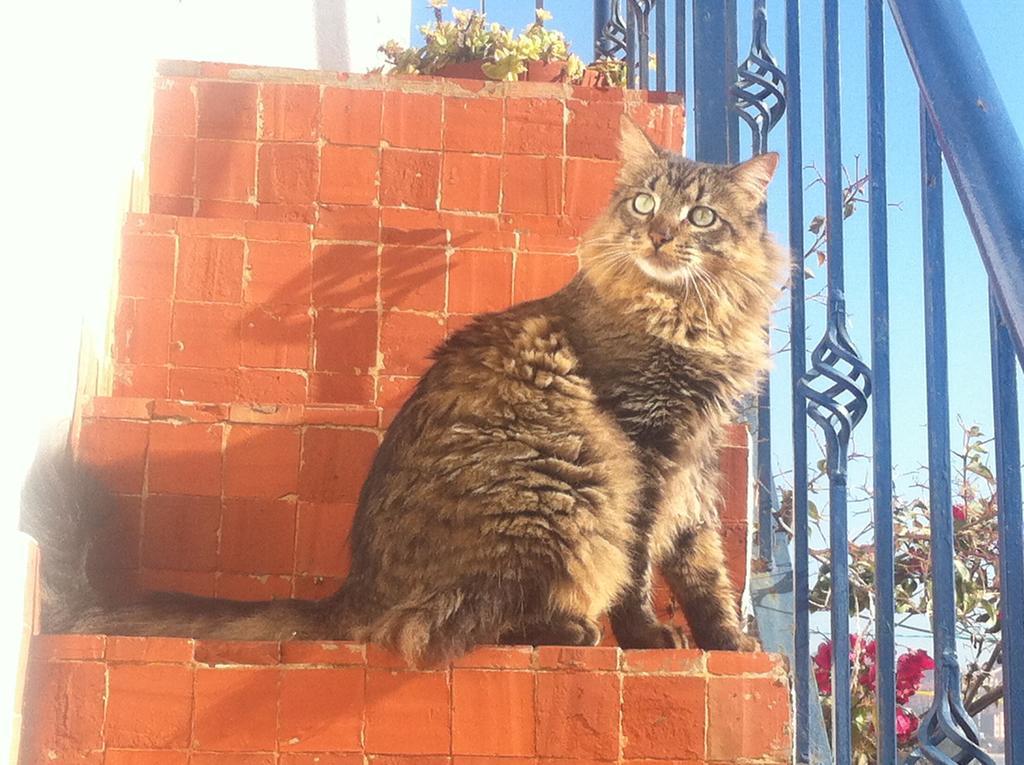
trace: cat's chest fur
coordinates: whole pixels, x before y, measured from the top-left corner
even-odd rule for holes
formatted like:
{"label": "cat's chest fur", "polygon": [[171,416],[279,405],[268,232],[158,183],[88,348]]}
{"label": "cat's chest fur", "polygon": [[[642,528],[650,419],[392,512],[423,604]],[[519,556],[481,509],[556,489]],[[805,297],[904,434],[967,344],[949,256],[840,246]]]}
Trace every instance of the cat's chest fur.
{"label": "cat's chest fur", "polygon": [[687,349],[648,334],[630,332],[625,327],[596,343],[590,343],[580,356],[582,371],[592,387],[600,405],[614,417],[624,432],[642,451],[655,453],[671,459],[676,457],[680,440],[720,420],[721,414],[728,405],[728,384],[714,358],[697,350]]}

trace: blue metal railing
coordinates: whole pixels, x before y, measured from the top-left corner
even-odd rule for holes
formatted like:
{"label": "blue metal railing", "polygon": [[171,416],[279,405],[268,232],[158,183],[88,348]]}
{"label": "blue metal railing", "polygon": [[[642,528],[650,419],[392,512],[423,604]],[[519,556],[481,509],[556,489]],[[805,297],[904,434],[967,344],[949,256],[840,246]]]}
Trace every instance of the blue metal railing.
{"label": "blue metal railing", "polygon": [[[1024,638],[1019,629],[1024,617],[1021,595],[1024,590],[1024,563],[1020,549],[1020,540],[1024,539],[1024,526],[1020,512],[1000,512],[999,521],[1001,602],[1003,610],[1003,676],[1007,697],[1005,705],[1005,754],[1007,763],[1019,763],[1018,757],[1024,757],[1024,742],[1020,738],[1024,729],[1024,654]],[[999,483],[1000,507],[1020,509],[1022,501],[1020,468],[1021,456],[1019,439],[1016,373],[1017,366],[1010,333],[993,298],[989,309],[992,340],[992,370],[997,464]]]}
{"label": "blue metal railing", "polygon": [[[874,395],[872,405],[873,495],[873,518],[876,540],[885,540],[884,544],[876,544],[875,564],[877,611],[882,614],[895,614],[891,414],[889,360],[888,230],[885,141],[885,72],[884,67],[883,0],[868,0],[866,42],[868,120],[869,236],[871,337]],[[897,751],[895,680],[896,676],[894,619],[876,619],[876,716],[877,755],[879,763],[897,762]]]}
{"label": "blue metal railing", "polygon": [[[959,660],[957,652],[953,522],[950,448],[945,276],[941,155],[931,120],[922,103],[921,112],[921,139],[922,173],[921,178],[925,296],[925,348],[928,424],[928,451],[932,579],[935,601],[932,623],[936,669],[934,702],[922,721],[919,738],[922,754],[932,762],[967,762],[994,763],[978,746],[978,735],[963,706]],[[958,755],[952,760],[940,747],[945,741],[956,747]]]}
{"label": "blue metal railing", "polygon": [[[921,92],[921,187],[924,276],[927,399],[932,628],[936,664],[934,700],[918,731],[918,743],[905,762],[992,763],[964,706],[958,655],[950,451],[942,191],[943,159],[948,167],[990,279],[990,324],[998,514],[1005,763],[1024,763],[1024,537],[1016,375],[1024,354],[1024,152],[958,0],[865,0],[865,70],[867,89],[868,200],[867,251],[870,304],[870,367],[858,354],[846,329],[843,177],[841,123],[838,0],[822,0],[824,173],[827,256],[827,308],[824,335],[807,360],[804,272],[803,142],[799,0],[775,0],[784,9],[785,61],[780,68],[767,49],[765,0],[751,0],[753,45],[745,61],[738,60],[736,0],[691,0],[692,51],[686,51],[686,0],[595,0],[596,50],[627,58],[631,83],[648,87],[647,57],[653,8],[657,87],[685,92],[689,63],[695,83],[689,104],[697,160],[728,163],[740,159],[740,116],[749,128],[754,152],[768,150],[769,134],[785,110],[789,237],[793,270],[790,288],[790,381],[792,392],[792,568],[788,547],[775,525],[778,503],[771,472],[770,395],[767,390],[756,408],[759,554],[766,572],[754,578],[762,642],[791,654],[794,677],[795,762],[852,763],[850,665],[845,649],[850,632],[847,496],[847,465],[851,434],[870,408],[872,423],[872,517],[874,532],[875,694],[875,763],[898,763],[895,638],[894,509],[890,375],[888,224],[885,105],[884,4],[889,6]],[[810,674],[810,589],[808,468],[808,418],[824,438],[829,497],[832,668],[830,754],[822,754],[818,700]],[[670,22],[674,32],[674,84],[667,75],[666,33]]]}
{"label": "blue metal railing", "polygon": [[[806,343],[805,282],[802,276],[803,269],[804,235],[802,117],[800,57],[800,11],[798,2],[787,3],[785,26],[785,59],[789,72],[786,79],[787,107],[787,168],[789,248],[793,261],[790,291],[790,325],[799,329],[790,334],[790,382],[792,391],[797,389],[806,372]],[[794,720],[799,739],[797,747],[807,761],[810,757],[811,706],[810,637],[809,608],[796,608],[794,602],[793,617],[793,680],[796,691],[794,695]],[[793,528],[808,528],[808,457],[806,404],[802,397],[794,397],[791,427],[793,447]],[[794,535],[793,590],[802,595],[810,591],[808,534]]]}

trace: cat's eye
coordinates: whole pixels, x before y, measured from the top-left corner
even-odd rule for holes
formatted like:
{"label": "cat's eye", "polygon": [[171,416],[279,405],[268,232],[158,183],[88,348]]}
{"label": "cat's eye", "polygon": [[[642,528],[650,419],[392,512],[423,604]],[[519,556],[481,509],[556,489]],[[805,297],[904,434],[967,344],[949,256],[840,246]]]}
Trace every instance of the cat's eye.
{"label": "cat's eye", "polygon": [[639,193],[632,199],[632,206],[635,212],[641,215],[648,215],[654,212],[657,206],[657,200],[653,195],[646,193]]}
{"label": "cat's eye", "polygon": [[707,227],[713,224],[717,219],[717,215],[714,210],[708,207],[699,205],[691,208],[688,214],[688,219],[694,226],[701,227]]}

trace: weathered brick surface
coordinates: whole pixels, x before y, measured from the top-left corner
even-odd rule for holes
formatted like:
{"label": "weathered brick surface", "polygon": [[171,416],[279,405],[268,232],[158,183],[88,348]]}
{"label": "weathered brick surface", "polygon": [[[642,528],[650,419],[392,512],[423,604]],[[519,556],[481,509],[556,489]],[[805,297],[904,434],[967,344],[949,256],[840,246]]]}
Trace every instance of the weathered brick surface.
{"label": "weathered brick surface", "polygon": [[[120,765],[179,763],[329,765],[362,763],[432,765],[439,763],[693,763],[780,765],[788,760],[790,734],[786,674],[779,657],[757,653],[734,663],[722,655],[694,652],[622,652],[617,649],[481,648],[450,666],[426,671],[409,671],[397,657],[376,648],[347,643],[224,643],[171,639],[133,639],[91,636],[38,636],[32,647],[27,694],[29,713],[23,743],[23,763],[90,762]],[[671,661],[652,662],[653,654],[663,654]]]}

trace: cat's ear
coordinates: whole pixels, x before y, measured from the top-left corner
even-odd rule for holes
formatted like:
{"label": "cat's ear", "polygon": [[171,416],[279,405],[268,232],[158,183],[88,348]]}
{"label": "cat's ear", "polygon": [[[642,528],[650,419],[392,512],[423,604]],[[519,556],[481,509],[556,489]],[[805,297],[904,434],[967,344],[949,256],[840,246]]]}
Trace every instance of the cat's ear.
{"label": "cat's ear", "polygon": [[659,151],[657,146],[652,142],[638,125],[629,117],[623,114],[620,119],[619,154],[625,165],[647,161],[657,156]]}
{"label": "cat's ear", "polygon": [[767,187],[772,179],[777,168],[779,160],[779,154],[775,152],[767,152],[755,156],[749,160],[734,166],[731,171],[733,179],[755,196],[762,199],[766,196]]}

